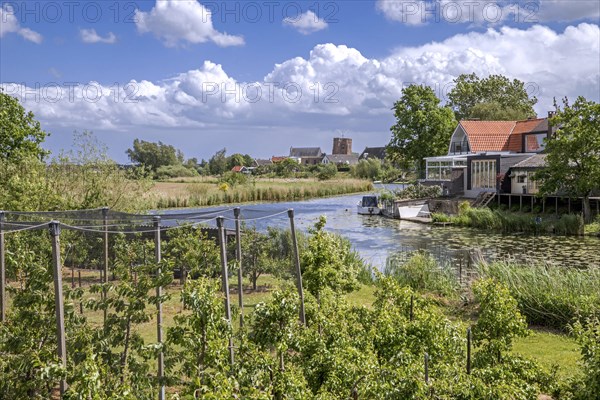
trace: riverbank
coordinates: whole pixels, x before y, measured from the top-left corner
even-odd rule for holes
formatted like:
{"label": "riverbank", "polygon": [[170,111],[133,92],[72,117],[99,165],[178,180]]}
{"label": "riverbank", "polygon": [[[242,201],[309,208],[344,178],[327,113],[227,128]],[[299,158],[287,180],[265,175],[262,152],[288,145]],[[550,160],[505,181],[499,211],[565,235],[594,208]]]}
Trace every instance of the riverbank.
{"label": "riverbank", "polygon": [[314,179],[253,179],[246,183],[231,186],[214,178],[192,178],[172,181],[157,182],[146,197],[154,209],[169,208],[213,206],[225,204],[268,201],[269,202],[295,201],[366,192],[374,190],[371,181],[355,179],[337,179],[322,181]]}

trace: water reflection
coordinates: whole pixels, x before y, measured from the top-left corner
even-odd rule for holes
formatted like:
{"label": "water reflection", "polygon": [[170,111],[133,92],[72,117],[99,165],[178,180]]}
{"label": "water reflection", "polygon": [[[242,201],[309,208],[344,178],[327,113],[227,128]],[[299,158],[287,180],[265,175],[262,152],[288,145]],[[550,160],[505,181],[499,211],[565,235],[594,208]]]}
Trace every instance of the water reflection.
{"label": "water reflection", "polygon": [[[348,238],[364,258],[373,265],[382,270],[388,257],[394,253],[422,249],[438,254],[440,258],[456,258],[466,250],[477,249],[487,260],[509,258],[524,262],[547,262],[551,264],[582,268],[594,266],[600,268],[600,239],[592,237],[571,237],[508,235],[463,228],[434,226],[389,219],[377,216],[365,216],[356,214],[356,206],[363,195],[351,195],[297,202],[254,204],[242,207],[242,215],[250,218],[292,208],[295,212],[297,229],[306,230],[316,222],[321,214],[327,216],[327,229],[339,233]],[[285,213],[276,217],[248,222],[261,230],[266,230],[267,226],[287,228],[290,223]]]}

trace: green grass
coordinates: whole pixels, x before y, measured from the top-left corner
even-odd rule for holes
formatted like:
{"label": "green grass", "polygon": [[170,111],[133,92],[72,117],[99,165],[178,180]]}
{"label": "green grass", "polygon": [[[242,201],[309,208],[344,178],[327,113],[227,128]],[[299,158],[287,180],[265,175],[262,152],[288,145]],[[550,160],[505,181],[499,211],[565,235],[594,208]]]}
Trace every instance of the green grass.
{"label": "green grass", "polygon": [[580,358],[579,347],[575,341],[565,335],[539,330],[531,330],[531,335],[525,338],[519,338],[514,342],[513,353],[534,359],[541,365],[549,370],[554,365],[558,365],[558,374],[562,377],[573,376],[581,370],[578,364]]}

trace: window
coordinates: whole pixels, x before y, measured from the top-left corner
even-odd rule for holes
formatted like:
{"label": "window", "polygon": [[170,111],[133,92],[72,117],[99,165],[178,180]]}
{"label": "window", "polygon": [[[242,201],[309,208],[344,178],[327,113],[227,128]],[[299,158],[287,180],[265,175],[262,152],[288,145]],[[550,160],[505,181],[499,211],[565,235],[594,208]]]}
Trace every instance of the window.
{"label": "window", "polygon": [[472,189],[496,189],[496,160],[475,160],[471,162],[471,185]]}
{"label": "window", "polygon": [[519,175],[517,178],[517,183],[525,183],[526,181],[526,176],[524,175]]}

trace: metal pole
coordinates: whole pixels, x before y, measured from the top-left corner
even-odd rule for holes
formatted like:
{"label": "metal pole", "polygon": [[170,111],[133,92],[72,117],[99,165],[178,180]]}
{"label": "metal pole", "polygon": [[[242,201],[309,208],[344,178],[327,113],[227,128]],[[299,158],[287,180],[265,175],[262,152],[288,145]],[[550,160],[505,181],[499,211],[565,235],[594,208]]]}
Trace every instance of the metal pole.
{"label": "metal pole", "polygon": [[[227,260],[225,237],[224,221],[223,217],[217,217],[217,224],[219,237],[220,253],[221,262],[222,270],[222,284],[225,297],[225,315],[227,320],[230,325],[231,323],[231,316],[230,301],[228,277]],[[234,365],[234,359],[233,338],[230,336],[229,341],[230,365]]]}
{"label": "metal pole", "polygon": [[[153,218],[155,231],[155,260],[157,264],[157,277],[160,277],[161,273],[161,269],[160,265],[161,261],[161,243],[160,220],[160,216],[156,216]],[[156,289],[156,294],[158,299],[157,308],[157,341],[160,346],[163,342],[162,333],[162,303],[160,299],[162,295],[162,288],[159,284]],[[162,349],[158,355],[158,379],[162,380],[164,376],[164,356]],[[165,400],[165,387],[161,381],[159,392],[159,400]]]}
{"label": "metal pole", "polygon": [[471,328],[467,328],[467,362],[466,364],[467,374],[471,374],[471,353],[472,337]]}
{"label": "metal pole", "polygon": [[[57,221],[51,221],[49,224],[49,229],[52,241],[52,253],[55,296],[55,307],[57,328],[58,348],[58,355],[61,360],[63,367],[66,368],[67,364],[65,330],[63,297],[62,276],[62,266],[60,258],[60,223]],[[60,393],[62,398],[67,388],[66,380],[62,379],[60,382]]]}
{"label": "metal pole", "polygon": [[235,222],[236,236],[236,259],[238,266],[238,300],[240,312],[240,328],[242,328],[244,323],[243,310],[243,279],[242,256],[241,233],[240,208],[239,207],[234,209]]}
{"label": "metal pole", "polygon": [[5,258],[4,228],[5,215],[4,211],[0,211],[0,322],[4,322],[6,315],[6,281]]}
{"label": "metal pole", "polygon": [[297,280],[297,284],[300,300],[300,310],[299,314],[300,322],[304,325],[306,325],[305,316],[304,298],[302,280],[302,274],[299,255],[297,239],[295,230],[294,219],[294,210],[289,208],[288,212],[288,216],[290,220],[290,227],[291,233],[292,245],[294,252],[294,260],[296,268]]}

